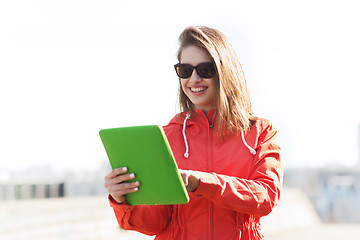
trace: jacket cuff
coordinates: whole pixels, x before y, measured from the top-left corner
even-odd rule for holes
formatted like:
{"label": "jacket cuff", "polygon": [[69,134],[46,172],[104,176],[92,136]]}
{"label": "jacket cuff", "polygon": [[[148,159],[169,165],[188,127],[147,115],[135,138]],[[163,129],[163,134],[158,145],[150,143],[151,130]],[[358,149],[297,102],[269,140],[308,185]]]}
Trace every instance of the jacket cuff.
{"label": "jacket cuff", "polygon": [[108,197],[110,205],[114,210],[121,211],[126,211],[124,212],[130,211],[135,207],[131,205],[130,205],[125,201],[122,203],[118,203],[109,193]]}
{"label": "jacket cuff", "polygon": [[198,173],[200,176],[200,182],[199,187],[192,193],[194,194],[198,197],[205,197],[210,198],[215,195],[217,188],[218,181],[216,177],[214,174],[205,172],[198,172]]}

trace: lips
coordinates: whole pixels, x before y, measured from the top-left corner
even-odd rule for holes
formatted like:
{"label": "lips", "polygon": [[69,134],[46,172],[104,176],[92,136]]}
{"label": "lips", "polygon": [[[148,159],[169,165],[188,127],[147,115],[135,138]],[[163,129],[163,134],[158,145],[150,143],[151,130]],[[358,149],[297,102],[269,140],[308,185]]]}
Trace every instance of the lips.
{"label": "lips", "polygon": [[202,86],[200,87],[190,87],[190,91],[195,94],[199,94],[204,92],[207,88],[207,87]]}

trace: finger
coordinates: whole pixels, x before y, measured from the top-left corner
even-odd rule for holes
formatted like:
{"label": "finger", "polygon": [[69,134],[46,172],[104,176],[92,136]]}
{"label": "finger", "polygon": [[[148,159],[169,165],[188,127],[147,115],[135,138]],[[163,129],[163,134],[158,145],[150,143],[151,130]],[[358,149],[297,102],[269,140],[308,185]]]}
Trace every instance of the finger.
{"label": "finger", "polygon": [[119,199],[121,198],[124,197],[124,195],[136,192],[140,189],[136,188],[132,188],[130,189],[123,190],[112,192],[109,194],[112,196],[114,197],[112,198]]}
{"label": "finger", "polygon": [[131,193],[137,192],[138,190],[138,188],[131,188],[133,189],[122,190],[114,192],[111,192],[110,195],[119,203],[121,203],[125,201],[125,195]]}
{"label": "finger", "polygon": [[126,173],[128,171],[127,167],[120,167],[122,168],[117,168],[111,171],[109,174],[105,176],[105,180],[108,179],[110,179],[114,178],[119,175],[122,174]]}
{"label": "finger", "polygon": [[184,182],[185,186],[188,186],[189,185],[188,176],[186,173]]}
{"label": "finger", "polygon": [[128,174],[118,175],[117,177],[110,179],[106,179],[105,182],[104,186],[107,188],[108,186],[120,184],[126,181],[127,181],[131,180],[135,178],[135,174],[133,173]]}
{"label": "finger", "polygon": [[110,180],[112,182],[115,184],[121,183],[127,181],[134,179],[136,177],[134,173],[130,173],[128,174],[118,175],[118,176]]}
{"label": "finger", "polygon": [[132,189],[140,186],[140,182],[139,181],[135,181],[137,182],[125,183],[120,184],[112,185],[107,188],[109,192],[114,192],[130,189]]}
{"label": "finger", "polygon": [[186,187],[188,184],[188,175],[186,171],[182,170],[181,171],[180,173],[182,178],[185,185]]}
{"label": "finger", "polygon": [[121,196],[117,197],[116,195],[112,195],[110,194],[115,201],[121,204],[122,203],[126,200],[125,197],[126,196]]}
{"label": "finger", "polygon": [[133,186],[125,188],[126,187],[118,187],[120,186],[111,187],[108,192],[112,195],[116,195],[114,196],[119,197],[126,194],[138,191],[139,189],[138,185],[133,185]]}

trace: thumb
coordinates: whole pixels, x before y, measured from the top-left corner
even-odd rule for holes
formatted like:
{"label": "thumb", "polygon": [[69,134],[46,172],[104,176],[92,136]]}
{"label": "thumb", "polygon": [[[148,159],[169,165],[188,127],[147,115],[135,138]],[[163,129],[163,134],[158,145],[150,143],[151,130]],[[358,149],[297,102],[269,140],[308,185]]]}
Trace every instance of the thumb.
{"label": "thumb", "polygon": [[186,170],[179,169],[179,172],[186,187],[188,184],[188,175]]}

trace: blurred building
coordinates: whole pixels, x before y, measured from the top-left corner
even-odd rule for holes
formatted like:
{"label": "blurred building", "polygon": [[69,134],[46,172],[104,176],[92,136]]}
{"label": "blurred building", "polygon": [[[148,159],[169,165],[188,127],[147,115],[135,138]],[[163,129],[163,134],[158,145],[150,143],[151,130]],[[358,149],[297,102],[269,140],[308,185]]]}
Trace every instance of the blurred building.
{"label": "blurred building", "polygon": [[30,169],[25,172],[0,172],[0,200],[33,199],[50,198],[88,196],[101,195],[105,194],[106,190],[103,185],[104,183],[104,177],[109,170],[107,166],[105,166],[96,171],[78,172],[65,172],[61,173],[52,171],[46,167],[44,168]]}
{"label": "blurred building", "polygon": [[359,223],[360,219],[360,168],[328,167],[330,168],[316,169],[305,168],[291,169],[285,170],[284,185],[290,187],[298,187],[302,189],[310,199],[318,213],[322,221],[326,222]]}

